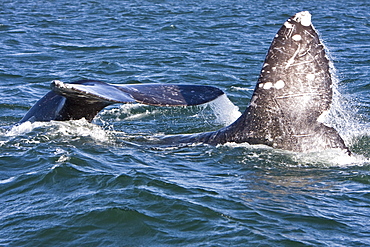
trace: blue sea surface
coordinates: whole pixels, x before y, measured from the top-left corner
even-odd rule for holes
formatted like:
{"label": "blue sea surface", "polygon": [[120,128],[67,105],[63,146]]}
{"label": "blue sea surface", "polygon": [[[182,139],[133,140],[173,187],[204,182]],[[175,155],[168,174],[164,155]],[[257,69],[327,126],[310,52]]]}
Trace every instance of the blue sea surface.
{"label": "blue sea surface", "polygon": [[[2,0],[0,7],[0,246],[370,246],[370,85],[370,2],[357,0],[311,1],[264,0],[260,1],[183,1],[53,0],[16,1]],[[351,158],[334,151],[305,154],[276,150],[263,146],[227,144],[218,146],[200,145],[170,147],[157,147],[146,144],[155,136],[216,130],[236,118],[232,114],[223,119],[216,111],[224,106],[222,102],[194,107],[156,107],[137,104],[111,106],[99,114],[91,124],[83,120],[15,125],[36,101],[49,91],[50,82],[57,79],[66,82],[84,79],[101,80],[110,83],[172,83],[215,86],[223,90],[242,113],[250,101],[265,56],[273,37],[287,18],[303,10],[310,11],[313,23],[328,49],[335,67],[335,98],[330,122],[336,127],[354,154]]]}

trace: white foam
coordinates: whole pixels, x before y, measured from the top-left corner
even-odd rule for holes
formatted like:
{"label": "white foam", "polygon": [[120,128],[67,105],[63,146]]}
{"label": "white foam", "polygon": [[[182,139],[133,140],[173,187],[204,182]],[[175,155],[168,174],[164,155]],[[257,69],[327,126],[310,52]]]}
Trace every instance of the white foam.
{"label": "white foam", "polygon": [[275,150],[271,147],[266,145],[260,144],[250,144],[246,142],[242,143],[228,142],[224,144],[220,144],[216,146],[218,147],[225,146],[227,147],[236,148],[242,147],[240,148],[254,149],[258,149]]}
{"label": "white foam", "polygon": [[339,149],[329,149],[320,152],[300,153],[292,153],[291,156],[292,160],[300,164],[307,165],[321,165],[329,167],[333,166],[348,167],[346,166],[356,165],[356,166],[370,162],[369,160],[360,155],[356,155],[354,154],[350,156],[343,150]]}
{"label": "white foam", "polygon": [[235,86],[231,86],[231,88],[236,90],[239,91],[254,91],[254,88],[240,87]]}
{"label": "white foam", "polygon": [[0,179],[0,184],[4,184],[9,183],[15,180],[17,178],[14,176],[9,178],[1,180]]}
{"label": "white foam", "polygon": [[21,124],[13,126],[10,130],[5,133],[5,136],[12,137],[21,135],[27,133],[31,132],[34,128],[45,126],[46,122],[36,122],[32,123],[28,121]]}
{"label": "white foam", "polygon": [[89,123],[86,119],[82,119],[78,120],[61,122],[54,122],[56,128],[53,128],[53,129],[50,134],[51,136],[55,136],[59,135],[68,136],[75,137],[73,136],[85,137],[89,137],[96,141],[102,142],[106,142],[109,141],[110,135],[109,133],[100,126],[93,124]]}
{"label": "white foam", "polygon": [[[10,137],[14,137],[23,135],[31,132],[37,128],[45,128],[44,132],[47,131],[47,137],[51,139],[60,136],[74,137],[76,136],[85,137],[89,137],[96,141],[101,142],[105,142],[109,141],[110,136],[109,132],[105,130],[101,127],[97,125],[89,123],[86,119],[79,119],[81,120],[65,121],[37,122],[32,123],[28,121],[18,125],[12,127],[9,131],[5,133],[5,136]],[[31,139],[27,142],[36,142]]]}
{"label": "white foam", "polygon": [[[244,148],[250,150],[263,150],[263,153],[258,152],[254,152],[247,156],[250,158],[258,158],[261,156],[270,155],[280,155],[285,156],[290,158],[293,162],[288,162],[284,165],[291,166],[313,166],[336,167],[343,167],[364,165],[368,165],[370,161],[369,159],[362,156],[354,154],[350,156],[343,150],[339,149],[330,149],[319,152],[295,152],[284,150],[279,149],[275,149],[269,146],[260,144],[256,144],[252,145],[247,143],[238,143],[231,142],[223,144],[217,145],[218,148],[223,146],[233,148]],[[277,158],[277,162],[280,166],[282,164]],[[262,159],[266,159],[266,157],[262,157]]]}
{"label": "white foam", "polygon": [[116,121],[121,121],[120,117],[122,117],[122,115],[127,115],[125,119],[126,120],[139,119],[149,114],[149,111],[144,112],[146,113],[141,113],[143,112],[133,114],[132,111],[133,110],[140,108],[147,105],[141,104],[123,104],[118,107],[119,108],[106,109],[99,113],[98,117],[100,116],[111,115],[116,116]]}

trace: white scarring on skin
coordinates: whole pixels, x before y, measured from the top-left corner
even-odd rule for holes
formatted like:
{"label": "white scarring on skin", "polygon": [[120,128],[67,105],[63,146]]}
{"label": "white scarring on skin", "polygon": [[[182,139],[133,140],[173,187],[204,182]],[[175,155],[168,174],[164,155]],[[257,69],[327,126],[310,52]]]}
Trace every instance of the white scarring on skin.
{"label": "white scarring on skin", "polygon": [[290,22],[285,22],[284,25],[285,27],[290,29],[293,28],[293,24],[289,23]]}
{"label": "white scarring on skin", "polygon": [[285,86],[285,82],[282,80],[278,80],[275,84],[271,82],[261,83],[260,82],[259,87],[267,90],[273,88],[277,89],[281,89]]}
{"label": "white scarring on skin", "polygon": [[64,83],[59,80],[54,80],[51,82],[56,84],[54,85],[58,85],[58,86],[63,84]]}
{"label": "white scarring on skin", "polygon": [[269,89],[273,87],[273,83],[271,82],[266,82],[265,84],[264,82],[263,88],[265,89]]}
{"label": "white scarring on skin", "polygon": [[283,80],[279,80],[274,84],[274,88],[278,89],[282,89],[285,85],[285,82]]}
{"label": "white scarring on skin", "polygon": [[310,26],[311,24],[311,14],[307,11],[304,11],[297,13],[295,16],[294,20],[301,23],[304,26]]}
{"label": "white scarring on skin", "polygon": [[297,34],[293,36],[292,35],[292,39],[295,41],[299,41],[303,39],[302,38],[301,35]]}
{"label": "white scarring on skin", "polygon": [[297,56],[300,50],[300,44],[298,44],[298,48],[297,49],[291,58],[287,61],[285,69],[288,69],[294,62],[295,57]]}

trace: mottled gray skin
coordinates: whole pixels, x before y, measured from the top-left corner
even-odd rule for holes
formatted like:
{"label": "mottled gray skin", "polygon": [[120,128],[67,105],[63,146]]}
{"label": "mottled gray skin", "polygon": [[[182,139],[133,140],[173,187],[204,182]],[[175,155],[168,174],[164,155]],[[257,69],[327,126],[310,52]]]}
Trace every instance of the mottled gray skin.
{"label": "mottled gray skin", "polygon": [[275,37],[270,47],[262,69],[250,104],[242,116],[231,125],[214,132],[202,133],[197,135],[172,137],[174,142],[186,143],[191,142],[198,142],[216,145],[228,142],[258,144],[264,144],[275,148],[300,152],[310,152],[333,148],[343,149],[349,152],[342,139],[335,129],[318,122],[319,116],[329,110],[332,100],[332,81],[329,69],[329,60],[317,33],[311,23],[311,15],[307,12],[300,12],[286,21]]}

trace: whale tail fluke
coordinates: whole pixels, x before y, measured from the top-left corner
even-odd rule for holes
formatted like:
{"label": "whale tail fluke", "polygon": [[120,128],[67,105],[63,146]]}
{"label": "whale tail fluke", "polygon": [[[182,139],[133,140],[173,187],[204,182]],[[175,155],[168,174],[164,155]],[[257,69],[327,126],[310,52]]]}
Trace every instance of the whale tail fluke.
{"label": "whale tail fluke", "polygon": [[38,101],[26,114],[20,122],[31,121],[49,121],[54,120],[58,121],[73,120],[84,118],[90,122],[103,108],[109,105],[117,103],[139,103],[158,106],[187,106],[204,104],[215,99],[224,94],[220,89],[211,86],[207,86],[166,84],[109,84],[101,81],[91,80],[83,80],[70,83],[65,83],[56,80],[51,83],[51,91]]}

